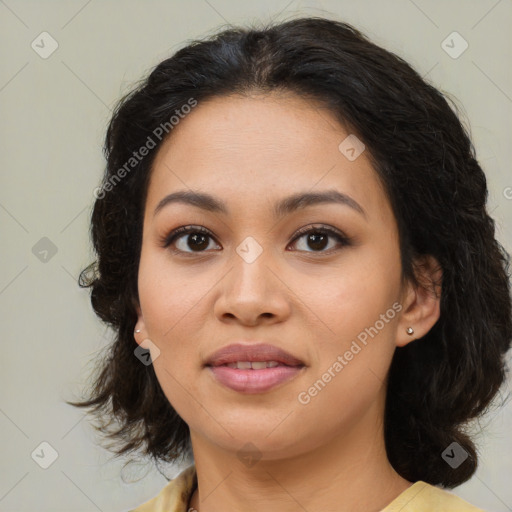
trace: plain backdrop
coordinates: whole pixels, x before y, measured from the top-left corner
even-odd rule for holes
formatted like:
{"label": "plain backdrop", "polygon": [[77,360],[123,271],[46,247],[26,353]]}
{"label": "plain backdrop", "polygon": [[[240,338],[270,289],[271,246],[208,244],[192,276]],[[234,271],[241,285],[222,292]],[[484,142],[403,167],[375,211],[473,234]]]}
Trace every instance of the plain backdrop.
{"label": "plain backdrop", "polygon": [[[121,473],[123,460],[114,460],[100,444],[84,412],[65,404],[64,400],[75,398],[88,378],[95,353],[109,342],[111,334],[93,314],[87,291],[77,287],[78,272],[93,260],[88,233],[90,211],[104,166],[102,148],[104,133],[115,102],[159,62],[193,38],[205,36],[229,24],[285,19],[305,15],[327,16],[352,23],[384,47],[399,54],[442,91],[455,98],[473,138],[478,157],[487,174],[489,190],[488,209],[496,220],[497,237],[509,252],[512,248],[512,178],[511,171],[512,97],[511,52],[512,2],[508,0],[406,0],[318,1],[262,0],[258,2],[229,0],[71,1],[0,0],[0,134],[1,176],[0,201],[1,244],[0,293],[2,353],[0,379],[0,427],[1,431],[0,484],[0,511],[122,511],[132,508],[157,494],[168,481],[156,468],[143,462]],[[512,405],[509,401],[505,407],[492,409],[479,423],[485,430],[477,439],[481,464],[473,478],[453,492],[487,511],[503,512],[512,510]],[[177,465],[160,468],[169,479],[182,470]]]}

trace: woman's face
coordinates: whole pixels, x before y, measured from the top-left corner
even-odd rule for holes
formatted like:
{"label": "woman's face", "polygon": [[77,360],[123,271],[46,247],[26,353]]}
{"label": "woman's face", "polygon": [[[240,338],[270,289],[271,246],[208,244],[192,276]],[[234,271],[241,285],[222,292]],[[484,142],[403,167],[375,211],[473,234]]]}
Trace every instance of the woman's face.
{"label": "woman's face", "polygon": [[[155,373],[168,400],[191,429],[192,440],[235,452],[250,442],[263,458],[273,459],[307,452],[351,431],[354,426],[373,425],[382,418],[385,394],[385,380],[395,348],[410,341],[401,312],[406,295],[400,284],[401,271],[397,227],[389,202],[364,149],[323,107],[294,96],[262,95],[246,98],[222,97],[198,104],[175,128],[156,156],[147,195],[138,283],[140,303],[138,343],[149,337]],[[215,368],[205,365],[215,351],[234,343],[245,345],[270,344],[291,354],[301,365],[288,366],[279,361],[276,368]],[[169,201],[154,213],[165,196],[178,192],[208,194],[222,210],[182,201]],[[292,197],[330,192],[330,201],[286,200]],[[164,241],[174,229],[191,225],[191,233],[179,233],[167,248]],[[312,228],[309,235],[297,231]],[[265,360],[278,358],[270,352]]]}

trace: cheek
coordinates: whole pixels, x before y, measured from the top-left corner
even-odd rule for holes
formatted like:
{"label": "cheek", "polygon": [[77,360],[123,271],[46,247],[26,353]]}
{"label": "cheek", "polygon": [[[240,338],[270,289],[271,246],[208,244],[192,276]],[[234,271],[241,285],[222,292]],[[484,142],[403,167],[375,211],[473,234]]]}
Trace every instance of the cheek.
{"label": "cheek", "polygon": [[340,263],[326,274],[310,275],[307,280],[302,282],[298,294],[303,294],[307,305],[327,326],[331,335],[345,340],[353,337],[366,328],[372,325],[391,307],[399,295],[400,277],[399,255],[397,251],[379,249],[380,246],[367,244],[347,253]]}
{"label": "cheek", "polygon": [[187,417],[196,412],[190,397],[197,395],[194,380],[189,377],[197,371],[199,363],[197,348],[200,329],[204,319],[198,317],[201,313],[200,302],[207,291],[202,289],[200,285],[208,279],[192,279],[183,270],[173,266],[163,252],[147,251],[142,253],[139,268],[139,297],[145,325],[149,338],[156,344],[160,351],[158,356],[153,362],[153,367],[161,387],[169,402],[182,417]]}
{"label": "cheek", "polygon": [[138,281],[140,301],[146,328],[150,336],[167,344],[172,342],[178,332],[191,322],[190,318],[199,310],[198,306],[205,295],[214,284],[215,280],[208,278],[208,274],[202,274],[203,277],[198,277],[198,273],[190,269],[184,269],[172,264],[170,258],[162,251],[142,251],[139,269],[139,276]]}

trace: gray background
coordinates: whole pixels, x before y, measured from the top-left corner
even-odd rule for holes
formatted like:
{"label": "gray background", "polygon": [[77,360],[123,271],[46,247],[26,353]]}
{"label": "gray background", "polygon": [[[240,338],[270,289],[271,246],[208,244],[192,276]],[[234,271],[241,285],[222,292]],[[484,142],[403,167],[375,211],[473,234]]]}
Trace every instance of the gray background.
{"label": "gray background", "polygon": [[[489,210],[496,220],[497,236],[509,252],[512,248],[512,177],[510,172],[512,111],[511,41],[512,0],[474,0],[311,1],[267,0],[256,2],[228,0],[152,1],[43,1],[0,0],[0,49],[2,60],[0,75],[0,150],[2,155],[0,201],[1,245],[0,294],[2,349],[0,380],[1,477],[0,482],[0,509],[4,511],[122,511],[136,506],[156,494],[168,481],[150,464],[135,466],[119,475],[124,460],[115,460],[101,447],[83,411],[67,406],[63,400],[75,398],[90,374],[94,354],[109,342],[111,334],[92,313],[87,290],[81,290],[76,283],[79,271],[93,259],[88,237],[88,224],[94,188],[98,186],[104,163],[101,149],[105,130],[114,102],[151,68],[190,39],[214,32],[223,24],[286,18],[310,14],[338,18],[356,25],[378,43],[402,56],[438,87],[456,98],[466,124],[470,127],[479,160],[487,172],[489,189]],[[498,512],[512,510],[512,403],[494,409],[480,421],[486,432],[477,436],[481,464],[473,479],[453,491],[481,508]],[[43,470],[30,456],[36,449],[38,463],[50,462],[51,451],[39,443],[48,442],[59,455],[49,468]],[[470,46],[460,55],[464,42],[449,35],[456,30]],[[162,469],[171,478],[182,468],[171,466]],[[57,50],[47,57],[52,44],[45,31],[59,44]]]}

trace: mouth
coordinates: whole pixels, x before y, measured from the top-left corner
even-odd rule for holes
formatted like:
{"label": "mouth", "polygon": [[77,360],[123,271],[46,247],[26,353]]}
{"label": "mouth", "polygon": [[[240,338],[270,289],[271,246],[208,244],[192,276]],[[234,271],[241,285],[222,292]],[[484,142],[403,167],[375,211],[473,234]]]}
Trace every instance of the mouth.
{"label": "mouth", "polygon": [[288,381],[301,373],[306,366],[302,361],[285,351],[275,346],[266,344],[248,345],[240,344],[229,345],[216,352],[210,357],[205,365],[217,382],[226,387],[238,392],[252,394],[266,392]]}
{"label": "mouth", "polygon": [[272,368],[280,366],[292,366],[276,361],[236,361],[238,362],[227,363],[220,365],[216,365],[215,367],[223,366],[228,367],[233,369],[250,370],[248,369],[256,370],[260,370],[268,368]]}

